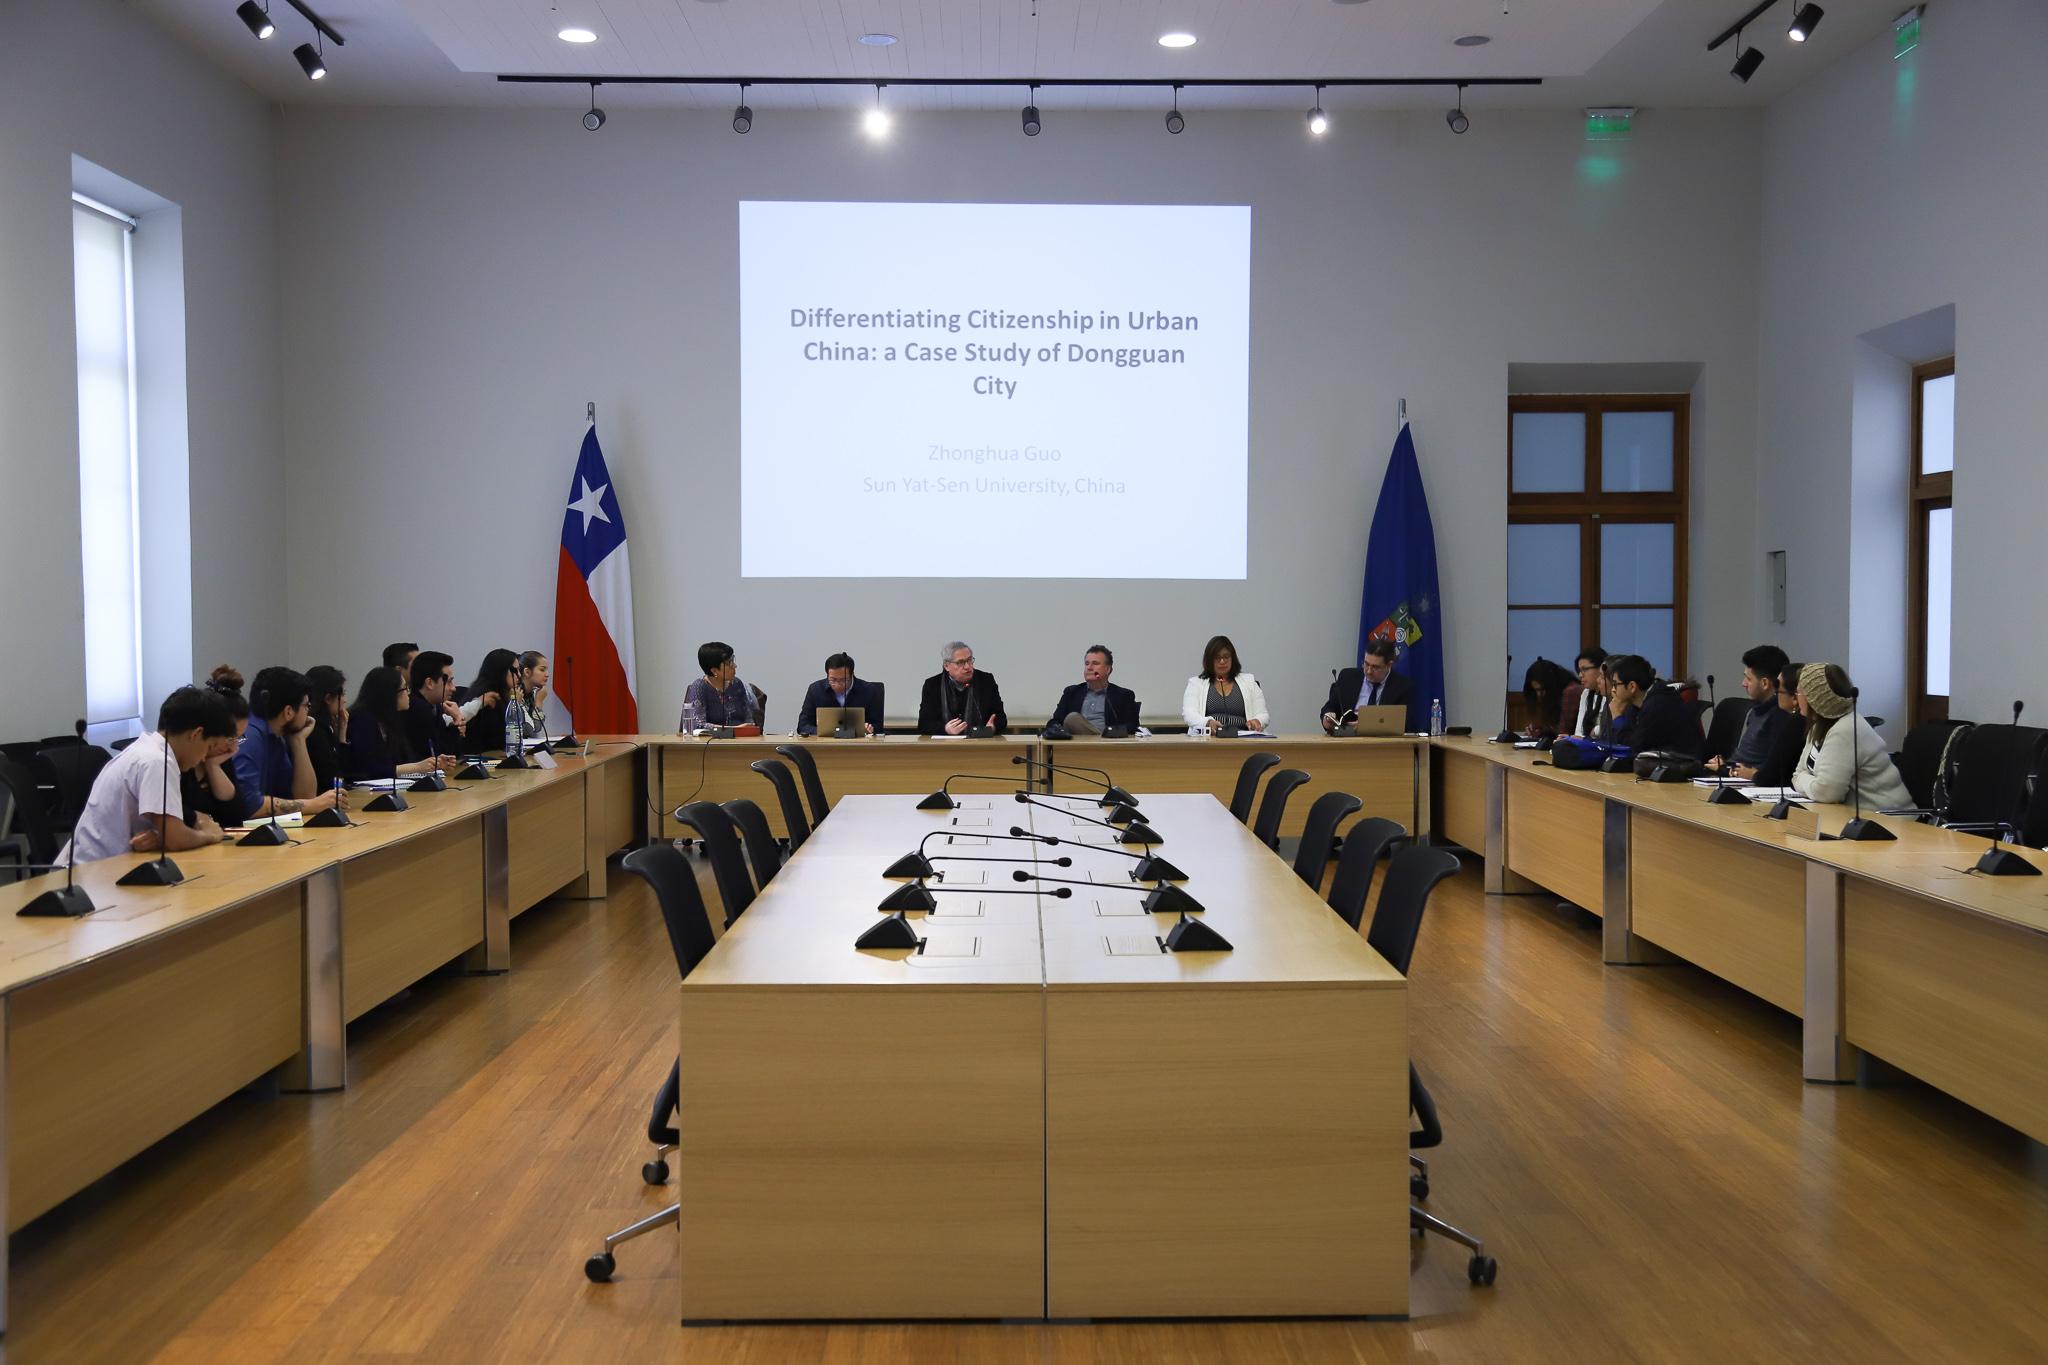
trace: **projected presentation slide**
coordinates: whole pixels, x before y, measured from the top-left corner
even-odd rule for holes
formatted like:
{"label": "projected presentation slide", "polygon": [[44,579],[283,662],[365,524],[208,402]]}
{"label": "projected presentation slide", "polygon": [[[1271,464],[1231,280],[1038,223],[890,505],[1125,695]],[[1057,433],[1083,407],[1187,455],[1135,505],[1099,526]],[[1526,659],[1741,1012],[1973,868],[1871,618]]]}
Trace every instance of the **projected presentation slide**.
{"label": "projected presentation slide", "polygon": [[741,339],[741,576],[746,577],[1089,578],[1243,579],[1247,568],[1247,431],[1250,207],[749,202],[739,204]]}

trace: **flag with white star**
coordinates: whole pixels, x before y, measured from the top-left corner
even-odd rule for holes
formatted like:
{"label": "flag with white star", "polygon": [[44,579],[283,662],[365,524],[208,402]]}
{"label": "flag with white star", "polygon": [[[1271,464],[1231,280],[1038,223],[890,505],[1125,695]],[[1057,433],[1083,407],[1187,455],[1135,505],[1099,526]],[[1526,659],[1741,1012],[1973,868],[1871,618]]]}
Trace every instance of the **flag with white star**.
{"label": "flag with white star", "polygon": [[630,568],[623,512],[592,424],[582,441],[562,525],[556,597],[554,674],[555,692],[577,726],[587,733],[632,734],[638,731]]}

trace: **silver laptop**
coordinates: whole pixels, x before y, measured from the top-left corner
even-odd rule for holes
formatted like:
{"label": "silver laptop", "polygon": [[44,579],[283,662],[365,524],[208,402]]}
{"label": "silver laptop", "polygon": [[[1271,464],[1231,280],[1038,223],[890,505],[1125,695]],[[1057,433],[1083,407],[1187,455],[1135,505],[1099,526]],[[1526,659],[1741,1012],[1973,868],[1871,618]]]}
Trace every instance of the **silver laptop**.
{"label": "silver laptop", "polygon": [[1336,732],[1339,736],[1384,737],[1398,736],[1404,733],[1408,708],[1403,704],[1384,704],[1359,708],[1345,723],[1339,726]]}
{"label": "silver laptop", "polygon": [[820,706],[815,711],[817,736],[823,738],[865,738],[865,708],[851,707],[828,707]]}

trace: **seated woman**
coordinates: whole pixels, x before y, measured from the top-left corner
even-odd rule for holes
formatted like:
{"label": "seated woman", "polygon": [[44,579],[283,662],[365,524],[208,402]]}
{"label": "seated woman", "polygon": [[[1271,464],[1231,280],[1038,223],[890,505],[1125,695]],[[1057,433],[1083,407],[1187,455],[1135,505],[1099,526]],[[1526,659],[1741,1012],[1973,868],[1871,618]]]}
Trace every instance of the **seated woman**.
{"label": "seated woman", "polygon": [[1229,637],[1217,635],[1205,645],[1201,672],[1188,681],[1183,698],[1183,719],[1191,728],[1205,727],[1210,734],[1244,731],[1266,732],[1270,718],[1263,693],[1255,677],[1241,668],[1241,661]]}
{"label": "seated woman", "polygon": [[519,655],[517,661],[515,698],[523,734],[528,739],[545,737],[548,733],[544,707],[550,679],[550,663],[547,655],[535,650],[528,650]]}
{"label": "seated woman", "polygon": [[1800,673],[1797,700],[1800,714],[1807,719],[1806,740],[1788,785],[1816,802],[1845,805],[1858,798],[1864,807],[1909,807],[1914,803],[1882,739],[1860,715],[1852,715],[1851,683],[1846,671],[1833,663],[1807,663]]}
{"label": "seated woman", "polygon": [[1527,670],[1522,690],[1527,721],[1522,733],[1526,738],[1553,738],[1558,732],[1565,691],[1572,683],[1571,675],[1560,665],[1540,656]]}
{"label": "seated woman", "polygon": [[317,786],[323,790],[330,789],[337,778],[343,775],[347,719],[346,676],[332,665],[319,665],[308,669],[305,676],[309,687],[313,710],[313,725],[307,736],[307,751],[315,770]]}
{"label": "seated woman", "polygon": [[345,769],[356,778],[376,780],[429,772],[437,767],[452,771],[460,762],[453,754],[414,760],[402,714],[410,708],[411,694],[408,680],[402,669],[378,667],[365,676],[348,715]]}
{"label": "seated woman", "polygon": [[[686,715],[691,704],[696,703],[701,724],[712,726],[734,726],[761,723],[761,714],[748,687],[737,675],[735,653],[731,645],[714,641],[699,646],[698,659],[702,676],[688,684],[684,700]],[[679,730],[687,730],[687,726],[679,722]]]}
{"label": "seated woman", "polygon": [[464,732],[469,746],[478,752],[502,750],[505,740],[505,709],[508,699],[518,695],[518,655],[509,649],[495,648],[485,655],[459,709],[466,726]]}

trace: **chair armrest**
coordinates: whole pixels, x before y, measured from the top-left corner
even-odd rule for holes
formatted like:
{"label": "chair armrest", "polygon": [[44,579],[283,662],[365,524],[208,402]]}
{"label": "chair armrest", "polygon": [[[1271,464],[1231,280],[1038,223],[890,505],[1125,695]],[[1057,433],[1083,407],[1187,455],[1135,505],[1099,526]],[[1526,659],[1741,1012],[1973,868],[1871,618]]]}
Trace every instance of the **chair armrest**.
{"label": "chair armrest", "polygon": [[8,872],[7,881],[12,882],[22,880],[27,874],[26,870],[32,861],[26,835],[15,834],[0,838],[0,872]]}

